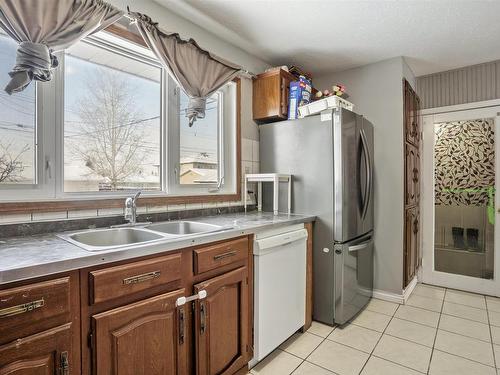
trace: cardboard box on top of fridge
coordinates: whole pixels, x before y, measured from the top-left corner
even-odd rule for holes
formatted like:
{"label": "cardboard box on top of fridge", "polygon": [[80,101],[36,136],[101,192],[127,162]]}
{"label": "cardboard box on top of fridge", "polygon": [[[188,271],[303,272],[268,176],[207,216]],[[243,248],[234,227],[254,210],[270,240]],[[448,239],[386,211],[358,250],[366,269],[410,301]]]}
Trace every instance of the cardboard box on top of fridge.
{"label": "cardboard box on top of fridge", "polygon": [[323,99],[317,100],[305,105],[298,107],[298,118],[303,118],[307,116],[322,112],[323,111],[335,108],[345,108],[351,111],[355,110],[354,109],[354,104],[338,96],[330,96]]}
{"label": "cardboard box on top of fridge", "polygon": [[298,118],[298,107],[310,103],[311,99],[311,95],[312,89],[311,81],[304,77],[305,76],[300,76],[299,81],[292,81],[290,84],[289,105],[288,110],[288,119],[293,120]]}

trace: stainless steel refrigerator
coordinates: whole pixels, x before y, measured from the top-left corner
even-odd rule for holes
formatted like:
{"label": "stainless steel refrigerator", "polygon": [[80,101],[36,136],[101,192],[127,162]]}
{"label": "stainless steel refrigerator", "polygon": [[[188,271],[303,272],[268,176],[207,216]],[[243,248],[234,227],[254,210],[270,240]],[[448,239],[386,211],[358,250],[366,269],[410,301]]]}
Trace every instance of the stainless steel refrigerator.
{"label": "stainless steel refrigerator", "polygon": [[[373,286],[373,229],[374,225],[373,184],[373,125],[362,116],[345,109],[335,109],[330,112],[298,120],[275,123],[260,126],[260,153],[261,173],[281,173],[293,175],[292,196],[292,212],[317,215],[313,239],[314,319],[327,324],[344,324],[361,310],[371,298]],[[264,210],[272,206],[272,202],[267,199],[274,195],[264,186],[263,200]],[[286,202],[281,203],[279,207],[286,207]],[[286,193],[279,196],[286,197]]]}

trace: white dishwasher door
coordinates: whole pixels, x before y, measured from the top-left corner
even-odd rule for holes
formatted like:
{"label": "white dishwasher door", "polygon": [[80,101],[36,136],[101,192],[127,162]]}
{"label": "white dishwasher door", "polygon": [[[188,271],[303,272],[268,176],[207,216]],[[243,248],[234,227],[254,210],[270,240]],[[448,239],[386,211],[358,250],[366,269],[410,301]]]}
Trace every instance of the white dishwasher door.
{"label": "white dishwasher door", "polygon": [[307,231],[294,226],[292,231],[284,232],[263,238],[259,238],[254,241],[254,358],[250,363],[251,367],[270,353],[305,324],[306,259]]}

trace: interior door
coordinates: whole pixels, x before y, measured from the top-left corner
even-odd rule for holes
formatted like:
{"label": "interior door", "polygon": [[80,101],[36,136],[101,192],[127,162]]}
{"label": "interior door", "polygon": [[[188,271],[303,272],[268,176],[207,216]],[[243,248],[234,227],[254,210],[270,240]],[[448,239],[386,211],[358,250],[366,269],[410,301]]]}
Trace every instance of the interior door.
{"label": "interior door", "polygon": [[186,336],[187,332],[185,315],[187,306],[176,307],[177,299],[185,295],[183,289],[154,297],[92,316],[94,341],[93,346],[93,362],[94,374],[101,375],[154,375],[187,374],[186,366],[187,350]]}
{"label": "interior door", "polygon": [[495,192],[499,183],[499,143],[500,123],[498,115],[500,107],[485,108],[428,115],[424,117],[423,171],[424,180],[422,185],[423,235],[423,281],[431,284],[491,295],[500,296],[500,270],[498,209],[500,205],[499,197]]}
{"label": "interior door", "polygon": [[235,270],[195,285],[195,294],[205,289],[207,297],[195,303],[195,326],[197,375],[231,375],[243,367],[251,358],[250,340],[248,326],[250,322],[249,318],[248,271],[246,267],[242,267]]}

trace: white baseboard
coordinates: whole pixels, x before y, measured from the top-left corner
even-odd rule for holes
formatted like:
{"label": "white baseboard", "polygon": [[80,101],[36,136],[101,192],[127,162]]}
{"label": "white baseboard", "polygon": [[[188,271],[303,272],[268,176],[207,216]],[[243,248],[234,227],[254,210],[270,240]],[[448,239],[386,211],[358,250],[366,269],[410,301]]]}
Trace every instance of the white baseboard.
{"label": "white baseboard", "polygon": [[373,292],[373,297],[379,299],[384,300],[390,302],[401,304],[405,304],[417,284],[417,277],[415,276],[404,291],[400,294],[374,289]]}
{"label": "white baseboard", "polygon": [[418,280],[417,276],[414,276],[414,277],[403,292],[403,296],[404,302],[402,303],[406,303],[406,302],[415,288],[417,284]]}

